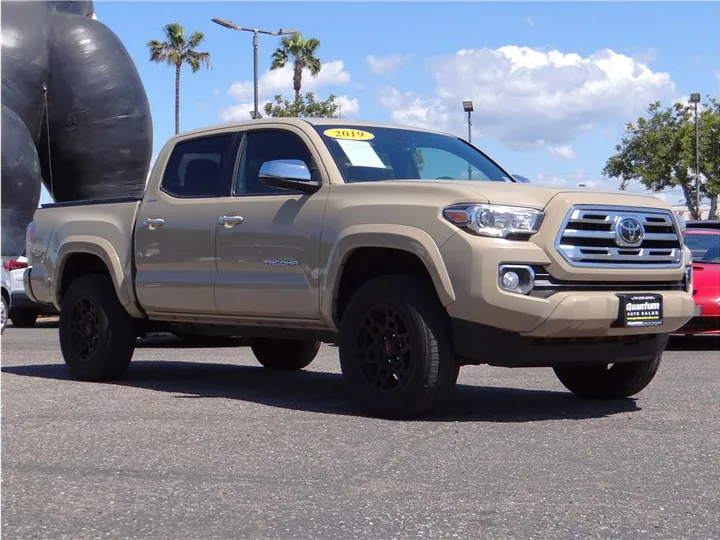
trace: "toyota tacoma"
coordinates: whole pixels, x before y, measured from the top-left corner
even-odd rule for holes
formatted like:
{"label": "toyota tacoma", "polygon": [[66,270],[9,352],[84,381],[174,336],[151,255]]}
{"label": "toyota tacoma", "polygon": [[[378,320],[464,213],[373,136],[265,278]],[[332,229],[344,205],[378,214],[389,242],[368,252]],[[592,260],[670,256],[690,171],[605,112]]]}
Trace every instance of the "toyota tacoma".
{"label": "toyota tacoma", "polygon": [[261,365],[274,370],[299,370],[311,364],[322,342],[338,344],[340,365],[349,397],[371,415],[405,419],[437,408],[455,385],[460,366],[551,367],[562,384],[580,398],[619,399],[639,393],[656,375],[668,337],[694,316],[691,254],[683,242],[683,225],[663,201],[647,195],[522,184],[480,149],[456,136],[418,128],[330,119],[276,118],[226,124],[175,135],[162,147],[141,198],[94,200],[42,205],[27,230],[27,251],[31,266],[24,277],[29,297],[60,309],[59,339],[63,357],[73,377],[91,382],[119,378],[130,364],[138,335],[151,329],[198,334],[242,335]]}

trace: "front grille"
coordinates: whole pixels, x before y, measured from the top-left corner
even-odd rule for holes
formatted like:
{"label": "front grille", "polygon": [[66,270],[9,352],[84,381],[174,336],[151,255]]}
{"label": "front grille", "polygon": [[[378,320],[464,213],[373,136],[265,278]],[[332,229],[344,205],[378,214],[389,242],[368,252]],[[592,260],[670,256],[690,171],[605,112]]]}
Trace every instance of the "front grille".
{"label": "front grille", "polygon": [[533,266],[534,276],[534,287],[528,295],[541,298],[548,298],[554,294],[561,292],[642,292],[675,291],[682,291],[686,290],[685,280],[665,281],[643,281],[639,282],[619,281],[609,281],[605,280],[593,282],[560,280],[552,276],[547,269],[541,266]]}
{"label": "front grille", "polygon": [[672,213],[665,210],[624,207],[594,206],[578,205],[571,208],[556,239],[555,247],[570,265],[578,267],[643,268],[678,268],[682,263],[682,240],[678,233]]}

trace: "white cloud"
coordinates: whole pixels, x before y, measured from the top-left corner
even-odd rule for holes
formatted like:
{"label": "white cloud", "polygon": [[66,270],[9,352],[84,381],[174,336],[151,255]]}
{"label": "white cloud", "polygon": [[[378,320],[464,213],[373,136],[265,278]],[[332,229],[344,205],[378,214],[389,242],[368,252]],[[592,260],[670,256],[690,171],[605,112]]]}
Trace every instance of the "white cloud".
{"label": "white cloud", "polygon": [[563,146],[598,125],[616,125],[618,121],[631,120],[644,113],[648,102],[673,98],[676,94],[675,85],[669,74],[653,71],[645,65],[627,56],[605,49],[586,57],[573,53],[566,54],[557,50],[541,51],[526,47],[506,46],[493,50],[488,48],[458,51],[454,56],[437,58],[429,63],[436,85],[434,95],[422,96],[392,88],[383,89],[380,103],[388,109],[394,122],[435,128],[456,133],[464,133],[466,118],[462,112],[461,101],[471,99],[474,103],[473,123],[479,136],[490,136],[517,150],[532,150],[544,146]]}
{"label": "white cloud", "polygon": [[380,57],[369,54],[366,58],[366,62],[373,73],[377,75],[389,75],[398,69],[410,59],[411,55],[407,54],[399,55],[401,54],[388,55],[390,56]]}
{"label": "white cloud", "polygon": [[[293,70],[292,65],[287,65],[283,68],[275,70],[268,70],[258,79],[259,107],[262,115],[265,104],[270,102],[278,93],[289,99],[293,99]],[[330,87],[345,86],[351,83],[350,73],[344,69],[344,63],[341,59],[324,63],[320,72],[317,77],[312,77],[307,69],[303,70],[302,92],[311,91],[315,92],[320,87]],[[249,80],[233,83],[228,91],[229,95],[236,99],[239,103],[220,111],[220,118],[224,121],[247,120],[251,118],[250,113],[254,109],[253,100],[254,92],[253,81]],[[359,106],[357,98],[351,99],[346,95],[335,97],[342,114],[350,115],[358,112]],[[325,98],[317,95],[318,100]]]}
{"label": "white cloud", "polygon": [[548,150],[551,156],[564,159],[573,159],[577,156],[571,145],[562,145],[560,146],[552,146],[548,148]]}
{"label": "white cloud", "polygon": [[[317,77],[312,77],[307,68],[303,70],[302,85],[302,91],[315,91],[322,86],[338,86],[347,85],[351,79],[349,72],[345,71],[342,59],[324,63],[320,72]],[[293,66],[289,64],[283,68],[275,70],[268,70],[259,77],[258,84],[258,91],[261,96],[272,96],[276,94],[285,94],[293,91]],[[243,101],[253,98],[253,80],[234,82],[227,93],[239,101]]]}
{"label": "white cloud", "polygon": [[[223,121],[227,122],[243,120],[249,120],[252,118],[250,113],[254,110],[254,102],[246,102],[235,105],[221,111],[220,117]],[[268,100],[260,100],[258,106],[261,115],[263,115],[265,104],[271,102]]]}
{"label": "white cloud", "polygon": [[350,116],[354,115],[358,113],[360,108],[359,103],[357,98],[350,98],[346,95],[336,96],[335,102],[338,104],[338,112],[343,116]]}
{"label": "white cloud", "polygon": [[534,27],[536,24],[535,20],[532,17],[528,16],[524,19],[525,24],[530,27]]}

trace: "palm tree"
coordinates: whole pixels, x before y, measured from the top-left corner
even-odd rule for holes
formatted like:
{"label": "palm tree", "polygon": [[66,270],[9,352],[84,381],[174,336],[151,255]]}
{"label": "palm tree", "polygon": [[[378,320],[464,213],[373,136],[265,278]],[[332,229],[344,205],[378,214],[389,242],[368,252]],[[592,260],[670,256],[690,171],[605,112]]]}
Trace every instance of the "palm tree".
{"label": "palm tree", "polygon": [[303,39],[298,32],[289,36],[284,36],[281,40],[281,46],[276,49],[272,56],[271,70],[283,68],[291,59],[294,64],[293,86],[295,93],[296,99],[300,98],[300,94],[302,83],[302,70],[307,67],[311,75],[315,78],[320,72],[322,67],[322,63],[315,55],[317,50],[320,45],[320,41],[314,37],[307,40]]}
{"label": "palm tree", "polygon": [[175,22],[164,26],[165,41],[152,40],[147,43],[151,62],[166,63],[175,67],[175,134],[179,133],[180,105],[180,76],[182,64],[186,64],[191,67],[192,73],[196,73],[203,66],[210,70],[210,53],[195,50],[206,38],[202,32],[194,32],[187,36],[181,24]]}

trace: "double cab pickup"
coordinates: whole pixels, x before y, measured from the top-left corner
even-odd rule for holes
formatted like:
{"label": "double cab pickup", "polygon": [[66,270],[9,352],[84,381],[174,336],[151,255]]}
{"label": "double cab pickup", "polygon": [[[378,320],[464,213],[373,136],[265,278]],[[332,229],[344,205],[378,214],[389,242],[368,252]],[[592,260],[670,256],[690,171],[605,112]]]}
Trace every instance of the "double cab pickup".
{"label": "double cab pickup", "polygon": [[437,408],[456,384],[460,366],[551,367],[562,384],[580,398],[619,399],[639,393],[655,377],[669,335],[694,316],[691,254],[683,242],[683,224],[659,198],[637,194],[543,187],[520,182],[478,148],[455,136],[425,129],[331,119],[275,118],[227,124],[176,135],[163,145],[141,197],[44,204],[26,231],[29,267],[24,280],[29,297],[60,309],[59,340],[65,362],[74,378],[93,382],[121,377],[131,362],[138,334],[157,328],[185,335],[243,335],[260,364],[274,370],[299,370],[311,364],[323,342],[338,344],[340,365],[349,398],[368,413],[387,418],[409,418]]}

